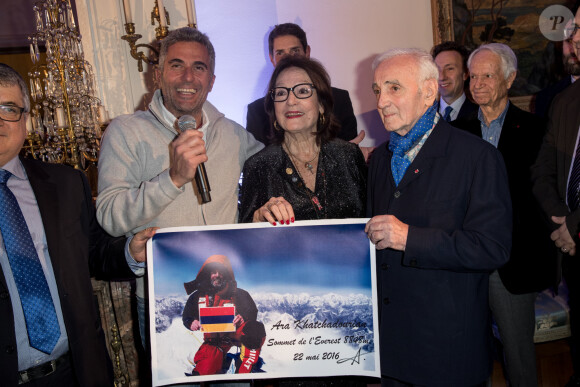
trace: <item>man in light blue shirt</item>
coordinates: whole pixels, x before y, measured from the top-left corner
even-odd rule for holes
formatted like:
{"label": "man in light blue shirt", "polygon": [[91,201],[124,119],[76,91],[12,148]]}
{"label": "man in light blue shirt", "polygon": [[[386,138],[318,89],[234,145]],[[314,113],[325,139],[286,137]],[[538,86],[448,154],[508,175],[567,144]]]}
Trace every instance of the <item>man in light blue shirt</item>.
{"label": "man in light blue shirt", "polygon": [[[0,346],[0,378],[3,386],[15,386],[32,382],[36,385],[93,386],[113,385],[112,365],[108,355],[90,281],[91,274],[100,278],[113,277],[125,278],[133,276],[126,260],[146,261],[145,243],[154,233],[153,229],[144,231],[129,241],[124,238],[113,238],[107,235],[97,223],[87,180],[83,173],[68,166],[48,164],[35,160],[20,158],[18,154],[26,138],[26,121],[30,107],[26,85],[18,73],[8,66],[0,63],[0,174],[8,180],[1,180],[0,206],[11,216],[4,217],[0,231]],[[49,314],[55,315],[58,326],[53,337],[57,345],[40,348],[32,343],[31,332],[42,325],[43,318],[32,320],[28,317],[31,303],[25,304],[24,292],[33,284],[29,270],[23,275],[16,275],[18,259],[39,262],[40,280],[48,289]],[[15,218],[23,219],[21,230],[29,235],[30,256],[16,255],[9,242],[14,239],[16,227],[9,226]],[[126,248],[133,257],[125,255]]]}
{"label": "man in light blue shirt", "polygon": [[495,43],[480,46],[470,56],[468,62],[470,74],[470,90],[475,102],[479,105],[478,118],[464,123],[454,122],[456,126],[469,131],[495,146],[502,154],[508,175],[513,212],[512,246],[509,263],[490,274],[489,293],[490,310],[497,325],[505,356],[505,367],[510,386],[537,386],[536,360],[533,339],[535,331],[535,299],[538,292],[557,283],[557,265],[548,228],[538,203],[533,195],[530,169],[538,153],[545,130],[544,120],[520,109],[509,101],[508,92],[516,77],[517,71],[517,57],[507,45]]}

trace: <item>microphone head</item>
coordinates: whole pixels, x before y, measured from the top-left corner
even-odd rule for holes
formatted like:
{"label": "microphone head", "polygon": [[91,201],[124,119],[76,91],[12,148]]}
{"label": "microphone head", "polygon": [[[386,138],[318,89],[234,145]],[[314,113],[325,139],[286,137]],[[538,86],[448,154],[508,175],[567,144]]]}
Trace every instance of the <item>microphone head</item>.
{"label": "microphone head", "polygon": [[188,130],[194,130],[197,128],[197,124],[195,119],[193,116],[189,115],[182,115],[178,120],[178,126],[179,128],[182,132]]}

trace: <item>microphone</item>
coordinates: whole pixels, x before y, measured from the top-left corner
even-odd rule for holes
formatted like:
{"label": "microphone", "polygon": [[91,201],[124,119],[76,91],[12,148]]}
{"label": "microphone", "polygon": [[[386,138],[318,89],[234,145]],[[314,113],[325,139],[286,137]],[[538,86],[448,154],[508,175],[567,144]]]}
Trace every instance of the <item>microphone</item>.
{"label": "microphone", "polygon": [[[204,163],[200,163],[197,168],[195,179],[197,186],[198,191],[201,195],[202,203],[207,203],[211,201],[210,190],[211,190]],[[197,123],[194,117],[190,115],[182,115],[178,120],[178,125],[179,129],[183,132],[187,130],[197,130]]]}

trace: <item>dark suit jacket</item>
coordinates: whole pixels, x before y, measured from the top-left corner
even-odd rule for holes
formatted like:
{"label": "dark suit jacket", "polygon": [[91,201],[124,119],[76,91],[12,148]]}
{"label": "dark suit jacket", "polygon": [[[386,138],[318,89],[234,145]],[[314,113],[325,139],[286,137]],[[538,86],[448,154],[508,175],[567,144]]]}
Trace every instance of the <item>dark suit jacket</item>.
{"label": "dark suit jacket", "polygon": [[538,92],[535,97],[534,108],[534,113],[541,117],[547,117],[549,109],[553,100],[555,96],[568,87],[572,83],[569,74],[557,83],[553,85],[547,87]]}
{"label": "dark suit jacket", "polygon": [[410,383],[429,386],[474,385],[487,380],[492,368],[488,290],[489,272],[507,263],[511,242],[511,207],[506,171],[500,154],[493,146],[470,134],[454,128],[441,119],[396,187],[390,169],[392,154],[384,143],[374,151],[369,170],[367,209],[369,216],[391,214],[409,226],[405,252],[389,249],[377,250],[377,283],[380,317],[381,374]]}
{"label": "dark suit jacket", "polygon": [[[513,239],[510,260],[505,266],[499,269],[499,273],[504,285],[511,293],[520,294],[540,291],[551,286],[557,285],[558,273],[556,256],[550,236],[551,232],[547,220],[532,193],[531,168],[536,159],[545,132],[546,124],[544,119],[522,110],[510,103],[504,122],[499,140],[498,149],[502,154],[506,165],[508,176],[513,208]],[[476,119],[464,122],[456,121],[452,125],[465,129],[481,138],[482,135],[480,120]]]}
{"label": "dark suit jacket", "polygon": [[465,120],[474,118],[477,119],[477,115],[479,108],[479,106],[467,98],[466,99],[462,105],[455,120],[453,121],[460,120]]}
{"label": "dark suit jacket", "polygon": [[[575,82],[556,96],[551,106],[549,114],[548,129],[532,171],[533,187],[534,194],[540,203],[543,210],[548,217],[555,216],[566,216],[566,225],[571,235],[575,240],[578,247],[580,243],[578,236],[580,219],[580,208],[570,213],[566,203],[567,182],[579,128],[580,122],[580,110],[578,101],[580,101],[580,82]],[[559,228],[557,224],[552,224],[553,229]]]}
{"label": "dark suit jacket", "polygon": [[[317,170],[315,193],[323,208],[319,211],[314,207],[311,198],[312,191],[305,187],[290,158],[280,145],[271,145],[249,158],[244,165],[242,186],[240,190],[239,213],[239,222],[252,222],[254,212],[263,205],[272,197],[284,197],[292,206],[296,220],[355,218],[365,215],[367,166],[361,151],[357,145],[338,139],[333,139],[321,145]],[[289,175],[288,170],[294,171]]]}
{"label": "dark suit jacket", "polygon": [[[332,87],[332,93],[334,101],[334,105],[333,112],[337,119],[341,123],[341,127],[337,137],[347,141],[352,140],[357,134],[357,125],[348,91]],[[272,143],[271,134],[271,129],[269,119],[264,107],[264,96],[248,105],[246,130],[253,134],[255,138],[265,144],[266,146]]]}
{"label": "dark suit jacket", "polygon": [[[124,257],[125,238],[110,238],[97,223],[89,186],[83,173],[68,166],[48,164],[33,160],[21,159],[38,203],[45,231],[50,256],[59,292],[63,315],[68,337],[73,366],[80,386],[111,386],[113,378],[111,362],[107,352],[104,335],[95,303],[90,278],[90,272],[100,277],[111,274],[127,278],[133,276]],[[12,306],[3,271],[0,266],[0,348],[0,379],[3,386],[17,386],[18,360]]]}

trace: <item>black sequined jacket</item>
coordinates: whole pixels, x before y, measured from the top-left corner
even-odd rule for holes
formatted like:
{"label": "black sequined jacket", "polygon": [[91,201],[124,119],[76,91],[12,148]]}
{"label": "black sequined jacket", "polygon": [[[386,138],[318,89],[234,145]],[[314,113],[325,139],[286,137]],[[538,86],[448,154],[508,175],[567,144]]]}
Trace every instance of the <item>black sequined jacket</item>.
{"label": "black sequined jacket", "polygon": [[[270,145],[247,160],[244,166],[240,193],[239,222],[252,222],[254,212],[263,205],[272,197],[284,197],[293,207],[296,220],[355,218],[365,216],[367,167],[362,154],[358,146],[339,139],[335,139],[321,145],[314,193],[308,189],[281,145]],[[316,202],[320,204],[320,209]]]}

